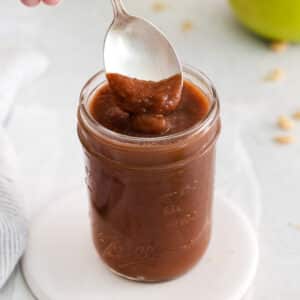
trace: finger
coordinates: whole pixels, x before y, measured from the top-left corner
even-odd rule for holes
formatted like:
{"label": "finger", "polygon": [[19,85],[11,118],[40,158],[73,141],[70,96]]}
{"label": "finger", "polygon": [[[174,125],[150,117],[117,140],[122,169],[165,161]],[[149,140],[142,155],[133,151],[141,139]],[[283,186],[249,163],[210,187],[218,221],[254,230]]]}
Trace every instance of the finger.
{"label": "finger", "polygon": [[21,2],[27,6],[32,6],[30,7],[38,5],[40,2],[40,0],[21,0]]}
{"label": "finger", "polygon": [[43,0],[44,3],[48,5],[54,5],[58,4],[60,0]]}

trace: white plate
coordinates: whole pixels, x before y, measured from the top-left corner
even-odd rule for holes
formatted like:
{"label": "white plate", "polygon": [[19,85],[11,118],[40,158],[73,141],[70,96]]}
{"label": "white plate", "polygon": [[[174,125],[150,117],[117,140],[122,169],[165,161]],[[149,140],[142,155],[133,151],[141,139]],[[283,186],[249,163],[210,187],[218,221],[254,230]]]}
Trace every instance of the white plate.
{"label": "white plate", "polygon": [[27,251],[23,259],[23,270],[27,283],[37,298],[43,300],[146,300],[164,300],[168,299],[179,300],[185,299],[194,300],[241,300],[251,285],[255,275],[258,262],[258,246],[255,232],[245,216],[236,207],[218,198],[215,203],[213,237],[206,255],[196,267],[186,275],[176,280],[158,284],[145,284],[127,281],[111,273],[100,261],[93,246],[90,233],[88,213],[88,205],[86,197],[79,192],[68,195],[59,201],[53,202],[32,224]]}

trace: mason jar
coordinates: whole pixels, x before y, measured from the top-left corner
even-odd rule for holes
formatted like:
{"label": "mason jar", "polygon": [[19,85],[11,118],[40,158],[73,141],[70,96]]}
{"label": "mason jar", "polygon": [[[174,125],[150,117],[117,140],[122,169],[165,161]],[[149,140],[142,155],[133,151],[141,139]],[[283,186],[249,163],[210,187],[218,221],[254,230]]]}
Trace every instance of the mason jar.
{"label": "mason jar", "polygon": [[104,127],[95,120],[90,113],[89,106],[97,90],[107,83],[104,71],[99,72],[89,80],[82,90],[78,111],[78,134],[84,150],[86,170],[86,182],[89,194],[91,226],[94,245],[102,260],[114,273],[132,280],[151,282],[163,281],[175,278],[190,270],[203,256],[210,241],[212,226],[212,208],[214,193],[215,161],[215,144],[220,131],[220,118],[219,101],[215,90],[209,79],[201,72],[191,67],[184,66],[184,78],[198,87],[208,98],[210,107],[207,116],[192,127],[184,131],[160,137],[134,137],[114,132]]}

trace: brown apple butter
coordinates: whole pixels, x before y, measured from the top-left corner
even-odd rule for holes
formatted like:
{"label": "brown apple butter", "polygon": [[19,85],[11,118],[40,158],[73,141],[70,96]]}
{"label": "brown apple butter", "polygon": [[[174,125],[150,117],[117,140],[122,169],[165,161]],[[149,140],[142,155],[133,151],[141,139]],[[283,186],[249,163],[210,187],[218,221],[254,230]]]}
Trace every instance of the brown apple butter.
{"label": "brown apple butter", "polygon": [[164,114],[174,111],[179,103],[181,98],[182,84],[182,76],[178,74],[164,80],[156,82],[140,80],[134,78],[130,78],[119,74],[107,74],[107,78],[111,89],[117,97],[115,96],[116,104],[125,111],[133,113],[141,113]]}
{"label": "brown apple butter", "polygon": [[[78,133],[85,152],[88,190],[90,199],[93,240],[98,253],[111,270],[126,278],[143,281],[161,281],[174,278],[190,270],[204,254],[210,239],[212,222],[211,217],[214,185],[215,143],[220,129],[219,110],[219,103],[213,87],[203,74],[190,68],[185,68],[185,79],[179,94],[175,91],[178,87],[178,78],[174,77],[160,83],[142,82],[143,89],[139,86],[140,82],[127,79],[115,74],[106,81],[102,71],[90,80],[82,91],[78,114]],[[171,86],[166,98],[160,85]]]}
{"label": "brown apple butter", "polygon": [[[103,86],[97,90],[90,104],[90,112],[94,118],[96,120],[105,127],[117,132],[131,136],[147,136],[152,137],[157,136],[168,135],[182,131],[194,125],[207,116],[210,107],[210,103],[206,95],[197,87],[188,81],[184,81],[182,92],[179,95],[179,100],[172,101],[172,109],[171,111],[169,101],[159,100],[168,98],[163,88],[170,88],[173,95],[174,89],[178,90],[180,85],[180,81],[178,81],[176,86],[170,86],[168,82],[173,81],[175,77],[165,81],[154,83],[150,82],[148,87],[146,82],[139,81],[132,84],[132,79],[126,79],[122,76],[113,74],[113,79],[109,75],[110,83]],[[119,81],[122,92],[127,91],[125,96],[121,96],[114,91]],[[136,95],[133,101],[133,96],[129,96],[129,102],[126,97],[129,93],[129,89],[132,95]],[[159,90],[158,95],[155,95],[156,86]],[[111,83],[113,81],[113,89]],[[176,101],[176,108],[174,104]],[[146,86],[146,88],[140,88]]]}

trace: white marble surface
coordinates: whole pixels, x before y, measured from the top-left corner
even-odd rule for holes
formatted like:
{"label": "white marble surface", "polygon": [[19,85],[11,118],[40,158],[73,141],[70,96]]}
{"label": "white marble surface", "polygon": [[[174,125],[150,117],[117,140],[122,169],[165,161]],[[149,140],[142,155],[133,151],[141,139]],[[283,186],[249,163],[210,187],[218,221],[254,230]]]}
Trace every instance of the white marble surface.
{"label": "white marble surface", "polygon": [[[241,137],[246,146],[254,167],[261,189],[263,213],[259,229],[261,249],[261,262],[253,290],[253,300],[298,300],[300,296],[300,232],[288,224],[300,224],[299,182],[300,162],[299,158],[300,142],[284,148],[273,144],[272,137],[279,132],[273,124],[277,114],[290,114],[295,109],[300,108],[300,46],[291,46],[286,53],[278,55],[269,51],[264,42],[250,34],[236,23],[225,0],[188,0],[182,1],[168,0],[170,7],[165,13],[154,13],[151,9],[152,0],[126,0],[131,11],[149,18],[163,29],[175,45],[184,61],[200,68],[208,74],[216,84],[222,103],[238,106],[242,123]],[[111,10],[109,1],[97,1],[65,0],[58,8],[25,9],[16,0],[0,2],[0,21],[6,20],[7,27],[0,29],[9,31],[21,27],[26,30],[36,45],[49,57],[50,65],[46,74],[33,84],[23,89],[19,94],[16,111],[9,127],[9,132],[19,152],[21,168],[26,175],[24,184],[30,192],[25,202],[28,213],[31,217],[50,199],[55,186],[55,191],[65,191],[80,183],[83,175],[78,170],[82,170],[81,151],[75,132],[75,111],[80,89],[88,77],[97,71],[102,64],[101,45],[105,31],[111,19]],[[0,300],[32,300],[24,284],[18,270],[5,290],[0,292]],[[287,73],[286,81],[277,83],[267,83],[262,80],[266,73],[276,67],[282,67]],[[180,23],[186,19],[191,19],[195,26],[191,32],[183,33],[180,28]],[[72,159],[52,146],[57,139],[64,143],[67,153],[72,153]],[[39,125],[30,122],[23,116],[29,110],[40,119]],[[64,163],[53,170],[51,163],[53,157],[64,158]],[[42,136],[43,129],[57,131],[57,136]],[[300,138],[300,123],[294,131]],[[35,154],[32,145],[43,150]],[[49,172],[55,180],[49,181]],[[77,175],[73,177],[65,176],[73,173]],[[43,115],[45,108],[48,113]]]}

